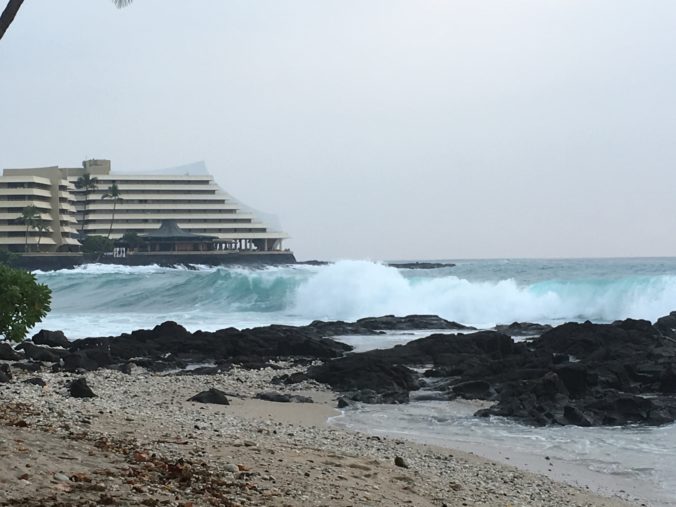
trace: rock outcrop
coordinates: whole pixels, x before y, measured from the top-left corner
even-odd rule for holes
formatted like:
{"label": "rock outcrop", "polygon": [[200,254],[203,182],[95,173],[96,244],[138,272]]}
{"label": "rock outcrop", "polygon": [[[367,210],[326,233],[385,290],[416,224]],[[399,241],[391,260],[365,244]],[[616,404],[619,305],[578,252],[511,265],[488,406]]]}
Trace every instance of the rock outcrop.
{"label": "rock outcrop", "polygon": [[58,347],[67,348],[70,346],[70,342],[62,331],[52,331],[43,329],[36,334],[31,338],[32,342],[38,345],[45,345],[51,347]]}
{"label": "rock outcrop", "polygon": [[[213,332],[198,331],[192,334],[177,323],[168,321],[150,330],[140,330],[114,337],[80,339],[72,342],[69,352],[64,358],[65,367],[70,370],[79,368],[90,369],[133,360],[137,364],[159,370],[183,366],[188,362],[214,361],[218,362],[229,361],[264,366],[267,361],[274,359],[304,357],[315,359],[328,359],[340,356],[352,347],[320,336],[303,328],[275,325],[251,329],[240,330],[229,328]],[[147,358],[145,363],[137,358]]]}
{"label": "rock outcrop", "polygon": [[402,317],[398,317],[391,315],[365,318],[357,320],[356,324],[362,327],[373,331],[386,330],[471,330],[475,328],[444,319],[435,315],[410,315]]}
{"label": "rock outcrop", "polygon": [[520,337],[529,336],[539,336],[553,327],[553,326],[527,322],[514,322],[508,325],[499,325],[495,326],[494,330],[509,336],[516,336]]}
{"label": "rock outcrop", "polygon": [[[476,412],[478,416],[505,416],[533,425],[616,425],[635,424],[658,425],[676,421],[676,341],[667,335],[672,328],[671,315],[654,325],[647,321],[628,319],[611,324],[569,323],[547,330],[538,338],[525,342],[516,342],[509,336],[491,330],[467,334],[436,334],[385,350],[375,350],[335,359],[308,370],[308,376],[344,393],[347,400],[375,403],[406,401],[409,392],[421,386],[443,393],[446,399],[462,398],[492,401],[493,406]],[[409,367],[426,367],[422,377]]]}
{"label": "rock outcrop", "polygon": [[[494,404],[477,412],[478,416],[505,416],[533,425],[577,425],[581,426],[639,424],[658,425],[676,421],[676,311],[652,324],[648,321],[628,319],[610,324],[568,323],[552,328],[529,323],[514,323],[501,329],[512,335],[542,334],[538,338],[516,341],[505,332],[481,331],[463,334],[435,334],[388,349],[349,354],[351,347],[327,337],[343,334],[377,334],[386,330],[457,329],[465,326],[433,316],[415,315],[404,317],[388,316],[362,319],[354,323],[317,321],[301,327],[275,325],[243,330],[228,328],[213,332],[190,332],[174,322],[166,322],[152,329],[140,330],[114,337],[90,338],[69,342],[67,349],[25,342],[18,346],[29,360],[53,363],[52,368],[77,372],[106,367],[130,371],[131,363],[156,371],[185,367],[188,363],[203,362],[216,363],[192,374],[208,374],[225,371],[235,363],[247,368],[276,367],[271,361],[288,358],[298,365],[314,364],[305,371],[273,377],[272,384],[291,384],[314,379],[342,393],[344,403],[406,403],[412,391],[417,391],[414,399],[482,399]],[[258,398],[282,402],[297,401],[277,393],[263,392]],[[37,341],[54,345],[60,340],[58,332],[42,333]],[[14,362],[15,367],[39,370],[41,362]],[[1,364],[0,383],[12,380],[8,366]],[[71,384],[71,391],[88,393],[79,379]],[[5,349],[3,353],[13,361],[17,351]]]}

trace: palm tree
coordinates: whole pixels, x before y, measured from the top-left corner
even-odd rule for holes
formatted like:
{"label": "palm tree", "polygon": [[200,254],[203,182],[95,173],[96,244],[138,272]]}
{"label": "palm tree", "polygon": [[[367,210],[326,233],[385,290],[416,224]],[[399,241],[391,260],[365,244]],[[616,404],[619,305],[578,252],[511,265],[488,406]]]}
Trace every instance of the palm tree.
{"label": "palm tree", "polygon": [[98,177],[92,177],[89,173],[85,173],[76,180],[75,187],[78,189],[84,190],[84,205],[83,209],[82,222],[80,232],[81,236],[85,235],[84,231],[87,217],[87,212],[88,200],[89,194],[93,191],[97,189],[98,185]]}
{"label": "palm tree", "polygon": [[23,0],[10,0],[0,16],[0,40],[14,19],[17,13],[23,2]]}
{"label": "palm tree", "polygon": [[109,199],[109,198],[113,200],[113,205],[111,221],[107,237],[109,240],[111,234],[115,217],[116,206],[118,202],[122,199],[118,185],[114,181],[104,195],[103,193],[102,199]]}
{"label": "palm tree", "polygon": [[[7,5],[0,16],[0,38],[1,40],[10,25],[13,21],[23,3],[24,0],[9,0]],[[113,0],[113,2],[118,8],[122,8],[132,3],[132,0]]]}
{"label": "palm tree", "polygon": [[39,218],[37,222],[33,227],[39,232],[37,245],[37,249],[39,252],[40,248],[40,244],[41,240],[43,234],[51,232],[49,225],[45,224],[47,223],[40,218]]}
{"label": "palm tree", "polygon": [[37,224],[40,219],[40,213],[38,209],[34,205],[30,205],[23,208],[21,215],[18,219],[19,222],[25,225],[25,252],[28,252],[28,237],[29,229],[35,228]]}

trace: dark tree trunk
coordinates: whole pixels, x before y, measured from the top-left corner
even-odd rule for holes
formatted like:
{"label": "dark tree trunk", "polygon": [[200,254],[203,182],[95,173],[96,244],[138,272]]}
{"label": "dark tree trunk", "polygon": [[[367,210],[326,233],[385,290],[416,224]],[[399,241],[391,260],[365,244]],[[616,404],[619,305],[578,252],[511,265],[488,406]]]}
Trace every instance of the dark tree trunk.
{"label": "dark tree trunk", "polygon": [[85,194],[83,210],[82,215],[82,223],[80,229],[80,233],[81,239],[84,239],[85,235],[85,227],[87,215],[88,193],[86,190]]}
{"label": "dark tree trunk", "polygon": [[109,240],[111,234],[114,222],[115,217],[115,213],[117,201],[117,199],[116,198],[113,204],[113,207],[111,221],[107,237]]}
{"label": "dark tree trunk", "polygon": [[1,40],[7,30],[14,19],[22,4],[24,0],[9,0],[7,5],[4,10],[0,16],[0,38]]}

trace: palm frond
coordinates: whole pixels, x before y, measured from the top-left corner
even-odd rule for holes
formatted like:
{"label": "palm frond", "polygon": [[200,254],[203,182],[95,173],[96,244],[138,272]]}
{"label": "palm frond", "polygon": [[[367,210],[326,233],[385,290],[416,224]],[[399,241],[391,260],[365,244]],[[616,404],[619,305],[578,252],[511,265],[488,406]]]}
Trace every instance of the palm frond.
{"label": "palm frond", "polygon": [[113,0],[113,2],[118,9],[124,8],[125,7],[131,4],[133,0]]}

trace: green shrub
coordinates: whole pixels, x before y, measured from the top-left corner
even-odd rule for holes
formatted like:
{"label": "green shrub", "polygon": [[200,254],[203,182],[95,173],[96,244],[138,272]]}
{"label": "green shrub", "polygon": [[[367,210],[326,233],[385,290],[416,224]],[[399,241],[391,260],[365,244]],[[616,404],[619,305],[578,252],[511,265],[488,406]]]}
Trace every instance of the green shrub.
{"label": "green shrub", "polygon": [[8,250],[4,248],[0,248],[0,264],[11,265],[19,259],[19,255]]}
{"label": "green shrub", "polygon": [[37,283],[35,276],[29,272],[13,268],[0,264],[0,335],[7,340],[18,342],[23,340],[28,330],[43,319],[50,309],[51,291],[47,285]]}
{"label": "green shrub", "polygon": [[137,248],[142,242],[142,241],[137,232],[127,232],[120,238],[119,243],[127,245],[131,248]]}
{"label": "green shrub", "polygon": [[100,253],[109,252],[113,250],[114,246],[114,241],[103,236],[87,236],[82,242],[82,251],[85,253]]}

